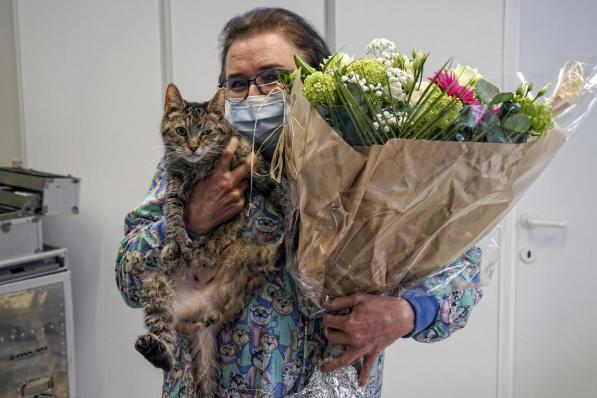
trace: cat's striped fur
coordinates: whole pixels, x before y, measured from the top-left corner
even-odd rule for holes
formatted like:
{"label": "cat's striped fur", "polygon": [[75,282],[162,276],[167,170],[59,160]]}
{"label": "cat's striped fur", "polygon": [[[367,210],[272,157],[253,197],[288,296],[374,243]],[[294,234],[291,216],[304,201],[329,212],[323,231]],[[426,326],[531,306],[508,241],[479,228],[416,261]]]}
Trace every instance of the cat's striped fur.
{"label": "cat's striped fur", "polygon": [[[142,296],[148,333],[138,337],[135,347],[155,366],[170,371],[173,363],[172,351],[176,333],[187,335],[193,362],[195,386],[199,398],[216,397],[219,387],[219,370],[215,336],[220,327],[233,319],[244,308],[246,296],[261,285],[275,273],[281,242],[261,244],[243,236],[244,216],[248,211],[249,198],[245,196],[245,207],[238,216],[192,241],[188,237],[183,217],[184,208],[195,183],[211,174],[229,140],[235,135],[240,142],[230,167],[234,168],[243,162],[252,150],[250,140],[237,134],[223,117],[223,92],[219,92],[209,103],[198,104],[185,101],[172,83],[166,91],[165,112],[161,126],[162,135],[165,146],[165,164],[168,176],[168,183],[164,211],[167,226],[166,241],[161,253],[160,267],[146,270],[143,281]],[[254,162],[253,188],[268,196],[271,202],[280,209],[277,185],[269,178],[268,165],[258,154]]]}

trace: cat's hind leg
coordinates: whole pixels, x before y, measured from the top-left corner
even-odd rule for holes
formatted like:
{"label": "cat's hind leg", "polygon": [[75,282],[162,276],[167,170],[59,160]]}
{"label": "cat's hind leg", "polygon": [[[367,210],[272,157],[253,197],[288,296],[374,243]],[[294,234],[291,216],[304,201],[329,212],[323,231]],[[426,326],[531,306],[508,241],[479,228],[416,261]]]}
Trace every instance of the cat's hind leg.
{"label": "cat's hind leg", "polygon": [[172,368],[173,362],[172,348],[174,343],[175,335],[172,326],[172,316],[170,310],[172,299],[172,289],[165,275],[158,270],[147,272],[143,281],[143,286],[142,301],[144,305],[145,324],[149,332],[138,337],[135,344],[135,349],[139,352],[151,363],[158,368],[168,371]]}

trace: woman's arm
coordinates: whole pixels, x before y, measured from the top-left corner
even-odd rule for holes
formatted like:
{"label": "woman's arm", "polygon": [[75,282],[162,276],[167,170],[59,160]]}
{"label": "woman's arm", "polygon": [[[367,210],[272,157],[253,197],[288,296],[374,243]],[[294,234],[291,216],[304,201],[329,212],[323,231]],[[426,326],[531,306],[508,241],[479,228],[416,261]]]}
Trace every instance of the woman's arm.
{"label": "woman's arm", "polygon": [[[141,308],[140,295],[141,281],[146,267],[159,267],[160,253],[165,241],[166,233],[166,222],[163,216],[163,210],[167,188],[167,175],[163,159],[158,166],[150,187],[148,195],[142,203],[125,217],[124,239],[120,243],[116,260],[116,283],[126,303],[133,308]],[[238,145],[238,139],[232,138],[223,152],[213,173],[194,186],[185,209],[185,223],[190,238],[206,233],[213,228],[237,215],[244,206],[244,192],[247,186],[246,178],[254,158],[250,156],[242,164],[230,171],[232,159]]]}
{"label": "woman's arm", "polygon": [[158,267],[160,252],[165,240],[166,223],[162,215],[162,209],[164,202],[164,195],[166,191],[167,180],[162,159],[158,165],[147,196],[142,203],[126,215],[124,222],[124,237],[119,244],[115,270],[116,282],[123,298],[128,305],[134,308],[141,308],[140,297],[140,289],[142,276],[146,267]]}
{"label": "woman's arm", "polygon": [[[344,367],[363,356],[363,365],[359,374],[359,385],[364,385],[381,351],[401,337],[409,337],[414,335],[416,340],[425,342],[438,341],[450,335],[453,331],[464,327],[473,306],[481,295],[471,296],[477,289],[465,289],[445,294],[429,295],[430,288],[448,285],[458,286],[475,281],[478,276],[478,265],[480,261],[480,250],[472,249],[442,272],[426,279],[402,298],[397,295],[382,296],[360,293],[324,302],[325,311],[337,311],[351,309],[348,315],[335,315],[329,313],[323,316],[325,336],[330,343],[349,345],[344,353],[323,365],[321,370],[330,371]],[[447,287],[442,290],[449,292],[451,288]],[[460,271],[454,274],[454,268]]]}
{"label": "woman's arm", "polygon": [[[482,290],[474,287],[479,281],[479,267],[482,260],[481,249],[473,248],[452,263],[445,271],[429,277],[420,283],[416,288],[402,296],[411,304],[415,313],[415,327],[413,331],[404,337],[413,337],[416,341],[429,343],[440,341],[448,337],[455,331],[463,328],[466,324],[474,307],[482,297]],[[462,288],[455,291],[449,288],[440,288],[444,284],[451,284],[457,286],[471,285],[471,288]],[[425,293],[437,286],[437,294]],[[459,271],[455,274],[454,269]]]}

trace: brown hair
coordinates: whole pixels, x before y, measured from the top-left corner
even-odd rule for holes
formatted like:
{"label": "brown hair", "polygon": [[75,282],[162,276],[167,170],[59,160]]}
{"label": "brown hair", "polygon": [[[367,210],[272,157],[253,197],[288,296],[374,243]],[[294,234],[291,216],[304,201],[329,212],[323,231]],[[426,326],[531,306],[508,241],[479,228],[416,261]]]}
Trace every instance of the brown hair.
{"label": "brown hair", "polygon": [[219,38],[221,50],[220,54],[221,68],[219,82],[225,81],[225,64],[228,51],[232,43],[239,38],[245,38],[262,33],[279,31],[285,33],[294,46],[306,57],[305,61],[315,67],[331,54],[324,40],[311,24],[297,14],[282,8],[255,8],[229,20],[221,31]]}

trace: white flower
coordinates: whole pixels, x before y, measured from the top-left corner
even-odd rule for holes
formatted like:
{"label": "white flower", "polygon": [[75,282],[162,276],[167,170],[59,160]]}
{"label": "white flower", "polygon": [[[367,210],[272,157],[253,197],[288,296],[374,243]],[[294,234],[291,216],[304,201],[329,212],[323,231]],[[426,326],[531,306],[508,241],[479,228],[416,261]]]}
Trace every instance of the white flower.
{"label": "white flower", "polygon": [[483,77],[479,74],[477,69],[473,68],[469,66],[464,66],[459,63],[453,71],[458,80],[459,84],[463,86],[467,86],[471,80],[473,83],[477,81]]}
{"label": "white flower", "polygon": [[396,48],[395,44],[391,41],[387,39],[383,38],[378,38],[372,40],[366,48],[366,53],[375,55],[378,57],[378,61],[381,63],[385,60],[390,60],[394,57],[396,52]]}
{"label": "white flower", "polygon": [[411,105],[415,105],[419,100],[423,93],[427,88],[429,86],[430,82],[426,81],[422,81],[420,85],[417,85],[417,89],[413,91],[413,92],[410,99],[410,103]]}

